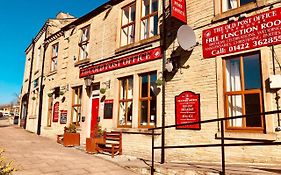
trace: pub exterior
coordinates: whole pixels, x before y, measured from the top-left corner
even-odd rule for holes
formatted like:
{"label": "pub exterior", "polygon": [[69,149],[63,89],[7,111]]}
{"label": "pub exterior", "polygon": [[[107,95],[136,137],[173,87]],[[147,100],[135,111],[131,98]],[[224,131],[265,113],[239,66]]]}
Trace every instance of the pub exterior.
{"label": "pub exterior", "polygon": [[[107,131],[122,131],[123,143],[123,154],[147,159],[151,158],[151,128],[191,122],[279,110],[280,103],[278,99],[280,91],[281,57],[280,39],[281,16],[281,3],[271,0],[236,0],[176,1],[166,2],[166,14],[167,18],[163,19],[162,1],[154,0],[117,0],[108,2],[89,13],[63,26],[60,30],[45,38],[45,61],[42,88],[43,92],[41,117],[39,111],[34,116],[42,119],[40,125],[36,125],[42,135],[54,138],[63,132],[64,127],[72,123],[76,125],[83,145],[88,137],[94,137],[94,130],[98,126]],[[280,141],[280,119],[277,113],[270,116],[256,115],[250,118],[228,120],[224,123],[225,137],[229,143],[239,143],[246,141],[266,143]],[[164,145],[215,144],[219,143],[221,126],[216,122],[165,129]],[[226,148],[226,161],[230,163],[280,163],[281,154],[280,146],[248,147],[247,146]],[[181,161],[220,162],[220,147],[213,148],[167,149],[165,153],[165,161]],[[197,43],[188,50],[181,49],[177,41],[177,29],[186,23],[193,29]],[[155,145],[161,145],[162,133],[157,131]],[[31,121],[27,112],[27,124]],[[160,158],[160,151],[155,157]]]}

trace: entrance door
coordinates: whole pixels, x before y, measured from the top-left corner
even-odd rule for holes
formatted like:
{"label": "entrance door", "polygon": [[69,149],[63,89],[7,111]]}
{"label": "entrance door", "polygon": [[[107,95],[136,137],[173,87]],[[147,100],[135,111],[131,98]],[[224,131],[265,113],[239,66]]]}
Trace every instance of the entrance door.
{"label": "entrance door", "polygon": [[99,100],[98,98],[94,98],[93,100],[92,98],[92,112],[91,127],[91,133],[90,135],[93,139],[94,135],[95,129],[97,126],[98,118],[99,104]]}

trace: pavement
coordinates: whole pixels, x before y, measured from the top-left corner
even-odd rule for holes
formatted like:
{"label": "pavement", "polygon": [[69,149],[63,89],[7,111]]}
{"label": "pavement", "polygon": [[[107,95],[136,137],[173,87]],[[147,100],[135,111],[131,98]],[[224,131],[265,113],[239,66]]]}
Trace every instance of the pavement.
{"label": "pavement", "polygon": [[[17,126],[11,125],[11,120],[1,118],[0,121],[0,148],[5,148],[5,156],[10,160],[14,160],[14,167],[18,170],[12,174],[15,175],[66,175],[70,174],[77,175],[135,175],[150,175],[150,160],[145,160],[132,156],[125,155],[119,156],[115,156],[112,160],[111,156],[102,154],[89,154],[85,153],[84,144],[80,147],[70,147],[66,148],[59,144],[54,140],[28,132]],[[220,163],[185,162],[168,162],[162,165],[156,162],[154,175],[219,175],[221,167]],[[260,164],[227,164],[226,169],[226,175],[281,175],[281,169],[280,165]]]}
{"label": "pavement", "polygon": [[78,150],[73,147],[69,148],[64,147],[56,142],[55,140],[35,135],[34,133],[30,133],[16,126],[9,125],[9,121],[7,120],[0,119],[0,148],[5,148],[4,156],[14,161],[13,166],[18,170],[12,174],[15,175],[90,175],[137,175],[132,171],[124,168],[115,163],[110,162],[99,157],[94,156]]}

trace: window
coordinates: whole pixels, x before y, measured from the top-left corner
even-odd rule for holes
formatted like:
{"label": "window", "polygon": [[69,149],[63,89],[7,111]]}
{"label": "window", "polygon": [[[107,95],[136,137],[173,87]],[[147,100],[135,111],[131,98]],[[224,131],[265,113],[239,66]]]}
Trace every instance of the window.
{"label": "window", "polygon": [[241,6],[245,5],[252,2],[255,2],[255,0],[221,0],[222,2],[222,12],[228,11],[228,10],[237,8]]}
{"label": "window", "polygon": [[[137,0],[137,2],[134,2],[122,8],[122,13],[120,37],[120,46],[125,46],[131,44],[132,44],[141,40],[147,39],[152,37],[158,35],[159,31],[158,30],[158,0]],[[140,1],[141,5],[140,7],[139,7],[135,5]]]}
{"label": "window", "polygon": [[53,101],[53,97],[52,96],[48,98],[48,112],[47,123],[47,127],[51,127],[52,119],[52,111]]}
{"label": "window", "polygon": [[157,107],[157,102],[156,98],[157,90],[156,81],[157,77],[156,72],[140,75],[140,86],[139,111],[139,127],[154,127],[156,123]]}
{"label": "window", "polygon": [[79,124],[81,116],[81,109],[82,93],[82,87],[81,86],[73,88],[72,106],[72,120],[71,118],[72,123],[77,124],[75,125],[79,126]]}
{"label": "window", "polygon": [[135,42],[135,26],[136,8],[136,4],[134,3],[127,6],[122,9],[122,18],[121,35],[121,46],[127,45]]}
{"label": "window", "polygon": [[[260,113],[263,111],[262,97],[261,70],[260,57],[259,53],[252,53],[245,55],[227,58],[223,61],[224,71],[224,88],[225,106],[226,116],[233,116],[253,114]],[[246,119],[247,118],[236,119],[228,121],[226,127],[228,129],[251,129],[262,130],[264,126],[263,121],[263,116],[257,115]]]}
{"label": "window", "polygon": [[36,70],[39,70],[40,69],[39,65],[40,67],[40,64],[42,56],[42,51],[41,47],[42,49],[41,45],[37,50],[37,55],[36,66]]}
{"label": "window", "polygon": [[126,127],[131,127],[132,123],[132,119],[133,101],[133,78],[132,76],[124,78],[120,79],[119,80],[119,102],[119,119],[118,125],[121,126]]}
{"label": "window", "polygon": [[146,39],[150,37],[154,36],[158,34],[158,0],[142,0],[141,25],[141,39]]}
{"label": "window", "polygon": [[90,31],[89,33],[90,28],[88,25],[86,28],[85,26],[82,30],[81,28],[82,32],[82,33],[80,41],[78,45],[79,45],[80,51],[79,60],[83,60],[88,58],[89,52],[89,47]]}
{"label": "window", "polygon": [[58,43],[57,43],[53,45],[52,50],[51,66],[51,72],[54,71],[58,70],[57,69],[57,65],[58,53],[58,47],[59,47]]}

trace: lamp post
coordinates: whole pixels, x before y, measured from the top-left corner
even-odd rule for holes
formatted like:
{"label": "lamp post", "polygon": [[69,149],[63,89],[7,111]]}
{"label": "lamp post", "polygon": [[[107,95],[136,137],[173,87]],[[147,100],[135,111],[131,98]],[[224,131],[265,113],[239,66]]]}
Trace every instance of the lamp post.
{"label": "lamp post", "polygon": [[92,82],[94,78],[94,77],[95,76],[92,75],[88,76],[84,78],[85,86],[87,87],[91,86]]}

